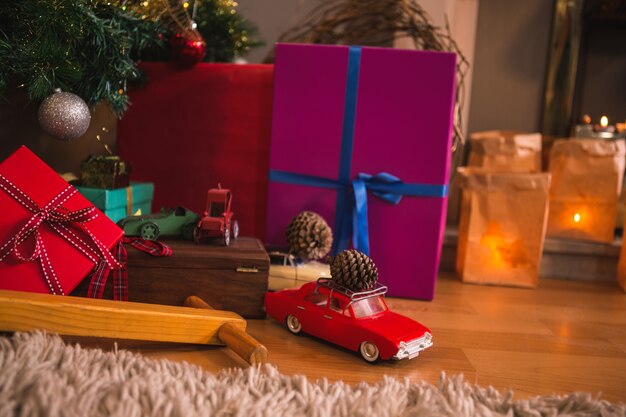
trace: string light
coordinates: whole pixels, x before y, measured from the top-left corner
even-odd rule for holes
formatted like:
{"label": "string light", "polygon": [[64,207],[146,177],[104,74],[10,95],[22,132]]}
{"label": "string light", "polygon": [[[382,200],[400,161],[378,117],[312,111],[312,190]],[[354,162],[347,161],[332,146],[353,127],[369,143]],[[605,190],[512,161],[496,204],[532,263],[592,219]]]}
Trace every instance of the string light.
{"label": "string light", "polygon": [[[113,153],[109,146],[104,142],[102,141],[102,137],[100,134],[96,134],[96,138],[99,143],[103,145],[103,146],[109,155],[113,155]],[[105,127],[103,126],[100,130],[104,133],[102,134],[106,134],[110,131]]]}
{"label": "string light", "polygon": [[197,27],[197,24],[195,20],[197,15],[198,5],[198,0],[194,0],[194,2],[191,17],[191,27],[194,31]]}

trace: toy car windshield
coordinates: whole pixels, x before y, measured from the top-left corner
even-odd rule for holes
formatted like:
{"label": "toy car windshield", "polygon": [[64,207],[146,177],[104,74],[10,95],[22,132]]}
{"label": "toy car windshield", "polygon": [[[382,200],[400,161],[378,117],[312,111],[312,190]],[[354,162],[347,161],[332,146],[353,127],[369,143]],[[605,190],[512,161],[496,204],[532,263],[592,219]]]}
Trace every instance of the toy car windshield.
{"label": "toy car windshield", "polygon": [[382,298],[387,291],[387,287],[383,285],[377,284],[373,289],[358,292],[352,291],[345,287],[338,285],[330,279],[326,278],[319,278],[314,293],[319,293],[319,288],[326,288],[330,289],[330,297],[332,298],[333,293],[338,293],[350,299],[345,308],[352,306],[355,318],[362,318],[376,315],[389,310]]}
{"label": "toy car windshield", "polygon": [[356,301],[351,304],[355,318],[362,318],[376,315],[385,311],[388,310],[386,305],[380,296],[374,296],[376,297],[367,298]]}

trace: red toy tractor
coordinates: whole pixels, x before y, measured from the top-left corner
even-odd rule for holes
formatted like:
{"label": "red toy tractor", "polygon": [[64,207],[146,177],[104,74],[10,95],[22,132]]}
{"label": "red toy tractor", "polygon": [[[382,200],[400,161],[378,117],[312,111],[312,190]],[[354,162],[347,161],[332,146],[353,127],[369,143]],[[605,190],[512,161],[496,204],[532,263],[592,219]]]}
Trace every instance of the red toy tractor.
{"label": "red toy tractor", "polygon": [[237,221],[233,220],[234,214],[231,210],[232,195],[229,189],[222,189],[219,183],[217,189],[208,189],[207,204],[207,208],[194,230],[194,239],[197,244],[209,238],[222,238],[225,245],[228,246],[231,239],[237,239],[239,230]]}

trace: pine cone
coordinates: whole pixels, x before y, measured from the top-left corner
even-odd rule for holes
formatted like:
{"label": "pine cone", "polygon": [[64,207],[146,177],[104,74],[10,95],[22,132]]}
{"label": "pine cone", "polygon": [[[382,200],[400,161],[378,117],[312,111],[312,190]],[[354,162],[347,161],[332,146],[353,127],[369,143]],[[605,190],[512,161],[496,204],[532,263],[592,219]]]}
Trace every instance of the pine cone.
{"label": "pine cone", "polygon": [[327,255],[331,248],[333,240],[331,229],[323,218],[317,214],[309,211],[304,211],[292,219],[287,229],[287,240],[290,247],[290,252],[304,258],[311,259],[320,259]]}
{"label": "pine cone", "polygon": [[350,249],[342,252],[330,260],[330,268],[333,281],[337,284],[345,287],[355,292],[368,290],[374,287],[378,278],[378,273],[377,268],[372,260],[366,254],[354,249]]}

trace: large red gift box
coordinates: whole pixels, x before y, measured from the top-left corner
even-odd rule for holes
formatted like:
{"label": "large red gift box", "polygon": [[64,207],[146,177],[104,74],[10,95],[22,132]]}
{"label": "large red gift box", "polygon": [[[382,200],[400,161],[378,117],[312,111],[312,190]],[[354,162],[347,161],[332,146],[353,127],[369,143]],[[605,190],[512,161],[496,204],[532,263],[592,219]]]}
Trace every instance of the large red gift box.
{"label": "large red gift box", "polygon": [[0,205],[2,212],[0,219],[0,289],[46,293],[69,294],[92,269],[105,258],[112,263],[116,262],[109,251],[121,238],[123,233],[113,222],[100,212],[87,200],[26,147],[22,147],[0,164]]}
{"label": "large red gift box", "polygon": [[207,189],[216,187],[218,183],[233,191],[233,209],[242,234],[261,238],[264,236],[271,115],[273,65],[199,64],[188,70],[177,69],[166,63],[147,63],[142,66],[149,78],[146,87],[129,91],[132,104],[118,125],[118,153],[133,165],[133,179],[137,181],[149,181],[155,184],[153,207],[157,209],[161,207],[184,206],[200,214],[206,209]]}

